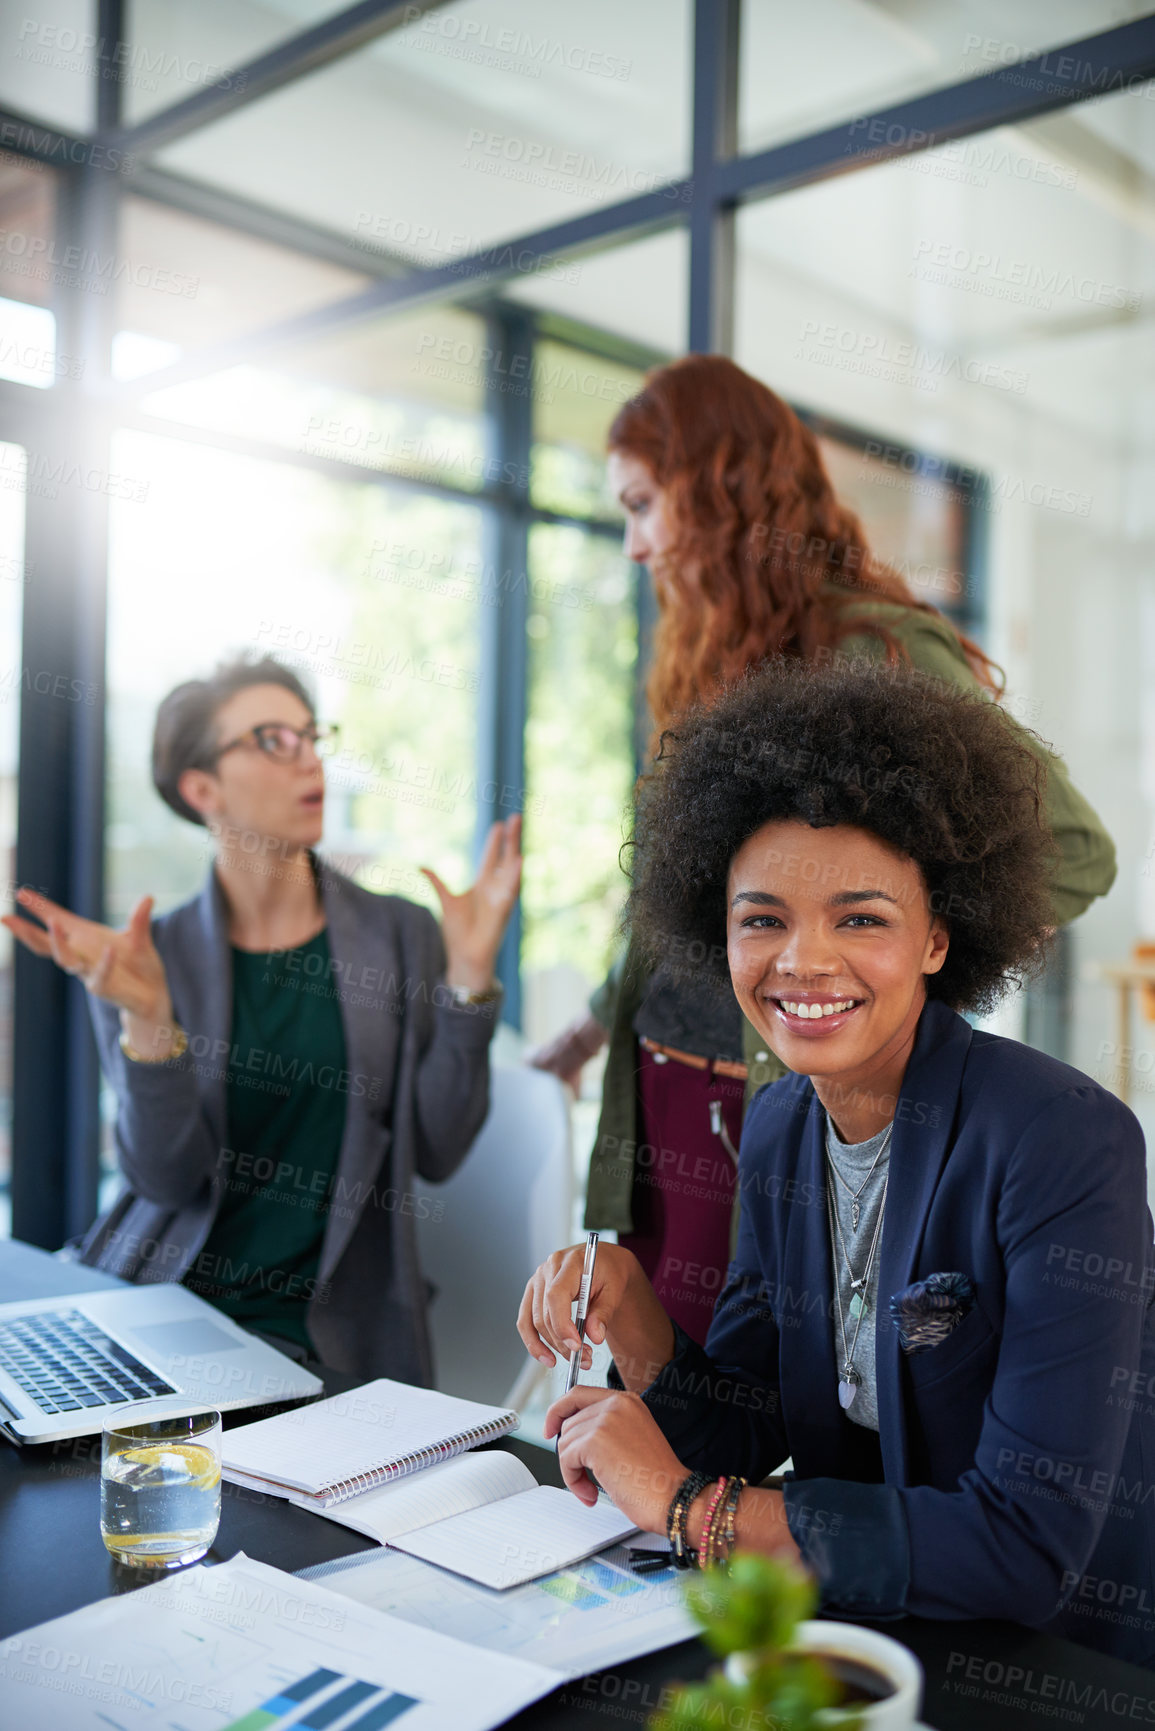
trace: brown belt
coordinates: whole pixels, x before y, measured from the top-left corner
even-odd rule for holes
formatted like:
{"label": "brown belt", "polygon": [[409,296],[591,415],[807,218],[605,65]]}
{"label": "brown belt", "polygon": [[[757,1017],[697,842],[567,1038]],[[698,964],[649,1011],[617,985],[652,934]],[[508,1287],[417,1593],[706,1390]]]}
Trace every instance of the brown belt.
{"label": "brown belt", "polygon": [[640,1045],[658,1059],[674,1061],[698,1070],[710,1070],[716,1075],[745,1081],[748,1073],[746,1064],[722,1059],[711,1059],[660,1044],[645,1036],[639,1036]]}

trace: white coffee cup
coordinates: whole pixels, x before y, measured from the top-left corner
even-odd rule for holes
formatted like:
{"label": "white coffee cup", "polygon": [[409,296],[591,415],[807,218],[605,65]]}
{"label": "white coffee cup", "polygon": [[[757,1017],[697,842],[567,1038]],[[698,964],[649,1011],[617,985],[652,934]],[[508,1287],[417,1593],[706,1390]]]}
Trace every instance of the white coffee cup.
{"label": "white coffee cup", "polygon": [[[859,1661],[884,1675],[895,1690],[888,1698],[857,1709],[863,1731],[914,1731],[922,1705],[923,1675],[921,1664],[908,1649],[889,1637],[852,1623],[829,1620],[815,1620],[799,1623],[791,1645],[796,1650]],[[726,1660],[726,1673],[733,1682],[745,1681],[749,1662],[746,1654],[733,1654]],[[842,1715],[839,1709],[830,1709],[829,1723],[836,1726]]]}

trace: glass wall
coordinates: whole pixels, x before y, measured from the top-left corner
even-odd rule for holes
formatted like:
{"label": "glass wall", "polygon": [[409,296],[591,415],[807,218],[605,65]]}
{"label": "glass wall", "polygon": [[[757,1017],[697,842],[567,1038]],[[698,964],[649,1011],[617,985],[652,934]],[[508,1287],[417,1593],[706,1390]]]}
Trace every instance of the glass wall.
{"label": "glass wall", "polygon": [[871,549],[900,573],[917,598],[948,614],[965,630],[982,635],[985,629],[985,589],[979,543],[974,520],[977,494],[972,477],[963,477],[971,485],[960,485],[952,471],[936,472],[933,458],[904,450],[898,463],[885,463],[879,440],[866,431],[855,438],[825,434],[818,439],[836,493],[861,517]]}
{"label": "glass wall", "polygon": [[[21,640],[24,583],[35,577],[24,558],[24,530],[27,463],[24,449],[12,443],[0,443],[0,852],[4,861],[2,894],[5,910],[11,906],[16,880],[15,855],[20,694],[25,685]],[[10,1226],[9,1191],[11,1168],[11,1139],[13,942],[6,929],[0,927],[0,1236],[6,1236]]]}
{"label": "glass wall", "polygon": [[313,258],[145,198],[129,196],[122,200],[114,308],[114,370],[120,378],[132,378],[172,364],[192,351],[232,341],[277,322],[303,314],[363,289],[369,280],[364,274]]}
{"label": "glass wall", "polygon": [[0,150],[0,378],[43,389],[50,388],[59,375],[76,377],[79,364],[75,357],[56,355],[55,320],[50,305],[56,280],[60,273],[60,250],[54,244],[55,180],[51,170],[39,164],[28,164]]}
{"label": "glass wall", "polygon": [[631,831],[634,690],[637,653],[636,575],[615,544],[571,525],[538,525],[530,536],[529,709],[526,732],[527,852],[523,898],[523,949],[524,1029],[529,1040],[545,1039],[578,1013],[613,958],[625,888],[618,852]]}
{"label": "glass wall", "polygon": [[228,88],[236,69],[302,30],[342,10],[342,0],[309,0],[303,7],[288,0],[265,0],[262,4],[239,3],[235,0],[200,0],[192,7],[179,0],[128,0],[126,32],[129,44],[122,100],[127,121],[134,123],[201,90],[221,84]]}
{"label": "glass wall", "polygon": [[500,480],[500,465],[488,460],[488,435],[483,415],[489,353],[484,319],[473,313],[441,306],[387,321],[378,319],[305,342],[287,344],[224,370],[152,391],[142,400],[145,412],[209,431],[277,445],[301,459],[318,459],[321,465],[348,465],[478,493]]}
{"label": "glass wall", "polygon": [[[626,885],[618,854],[631,831],[638,690],[639,584],[648,580],[621,553],[620,509],[607,493],[605,462],[608,433],[615,414],[643,382],[641,368],[596,352],[596,339],[583,344],[542,333],[534,348],[530,497],[534,507],[573,519],[563,523],[540,522],[530,530],[528,552],[531,603],[528,621],[529,691],[526,729],[527,853],[523,906],[524,1034],[535,1044],[584,1012],[590,991],[602,980],[616,948]],[[619,272],[631,268],[632,246],[611,255]],[[604,347],[614,348],[612,329],[601,334]]]}
{"label": "glass wall", "polygon": [[[932,2],[918,5],[865,4],[860,0],[811,0],[804,8],[785,0],[742,0],[741,27],[740,149],[745,153],[860,117],[885,108],[960,81],[1004,68],[1115,24],[1142,17],[1148,8],[1139,0],[1051,0],[1043,7],[1029,0],[969,0],[966,7]],[[1054,54],[1047,69],[1053,72],[1060,55]]]}
{"label": "glass wall", "polygon": [[10,4],[0,7],[0,105],[49,124],[82,132],[90,130],[95,120],[99,66],[93,50],[96,39],[97,0],[59,0],[49,9]]}
{"label": "glass wall", "polygon": [[378,256],[424,263],[445,262],[512,236],[568,220],[681,177],[689,168],[689,0],[592,0],[577,12],[564,0],[463,0],[430,10],[405,27],[157,153],[161,166],[315,222]]}

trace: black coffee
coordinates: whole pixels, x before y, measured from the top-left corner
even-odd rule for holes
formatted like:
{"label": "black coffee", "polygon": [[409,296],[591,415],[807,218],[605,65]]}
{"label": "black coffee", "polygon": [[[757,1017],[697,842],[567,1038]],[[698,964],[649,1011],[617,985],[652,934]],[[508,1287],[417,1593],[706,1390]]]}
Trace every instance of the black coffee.
{"label": "black coffee", "polygon": [[839,1690],[838,1696],[833,1704],[838,1707],[866,1706],[888,1699],[896,1693],[895,1685],[883,1672],[860,1659],[832,1653],[816,1654],[834,1678]]}

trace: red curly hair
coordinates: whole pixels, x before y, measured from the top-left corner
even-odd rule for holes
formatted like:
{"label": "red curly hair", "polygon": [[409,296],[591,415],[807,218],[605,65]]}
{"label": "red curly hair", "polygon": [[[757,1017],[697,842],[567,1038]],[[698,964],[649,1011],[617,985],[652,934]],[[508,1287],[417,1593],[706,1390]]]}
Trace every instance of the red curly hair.
{"label": "red curly hair", "polygon": [[[690,355],[649,373],[641,391],[621,408],[609,430],[609,448],[644,460],[659,487],[668,490],[676,542],[661,565],[653,665],[647,689],[656,731],[775,652],[811,659],[852,633],[870,631],[885,642],[888,661],[906,659],[885,625],[855,615],[854,598],[867,596],[931,614],[938,611],[915,597],[899,573],[872,556],[860,520],[836,498],[814,435],[783,400],[728,359],[713,355]],[[990,660],[977,644],[957,634],[976,676],[992,694],[999,691]]]}

